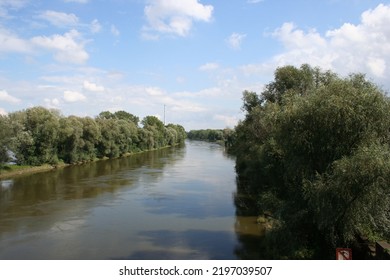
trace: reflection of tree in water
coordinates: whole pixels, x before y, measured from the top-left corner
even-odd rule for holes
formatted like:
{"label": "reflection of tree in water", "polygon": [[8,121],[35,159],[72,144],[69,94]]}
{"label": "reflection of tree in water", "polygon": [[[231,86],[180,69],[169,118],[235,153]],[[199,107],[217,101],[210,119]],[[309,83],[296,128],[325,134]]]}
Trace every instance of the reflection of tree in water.
{"label": "reflection of tree in water", "polygon": [[[44,215],[52,215],[56,212],[66,211],[67,205],[65,201],[95,198],[106,193],[114,193],[123,188],[129,188],[133,187],[144,167],[159,170],[153,175],[156,179],[163,174],[162,170],[168,165],[172,164],[183,157],[183,149],[171,148],[167,148],[159,150],[137,154],[128,157],[92,162],[81,165],[76,165],[45,172],[27,175],[14,178],[9,187],[0,189],[0,225],[5,220],[12,221],[13,218],[26,218],[31,216]],[[85,207],[90,207],[89,203],[82,203],[78,204]]]}
{"label": "reflection of tree in water", "polygon": [[323,255],[314,255],[306,249],[308,244],[303,244],[301,240],[302,234],[307,234],[302,229],[289,227],[280,223],[266,215],[258,216],[262,211],[259,202],[259,197],[254,190],[249,187],[245,182],[237,179],[237,190],[234,196],[234,201],[236,209],[236,217],[235,230],[239,244],[235,250],[235,253],[238,259],[300,259],[309,258],[306,256],[311,256],[311,259],[318,259],[329,258],[328,253],[325,248],[317,248]]}
{"label": "reflection of tree in water", "polygon": [[230,247],[225,245],[233,242],[234,236],[230,232],[222,231],[196,230],[177,231],[173,230],[157,230],[155,231],[144,231],[140,233],[142,237],[153,245],[149,248],[146,248],[136,251],[129,255],[117,257],[113,259],[142,260],[160,260],[167,259],[190,260],[198,259],[199,260],[228,260],[235,259]]}
{"label": "reflection of tree in water", "polygon": [[247,184],[237,178],[237,190],[234,196],[234,202],[236,209],[236,213],[235,230],[239,244],[235,249],[235,253],[238,259],[244,259],[248,260],[253,259],[264,259],[263,253],[261,248],[263,239],[264,239],[265,229],[264,225],[259,223],[257,218],[258,210],[257,204],[253,190],[249,189]]}

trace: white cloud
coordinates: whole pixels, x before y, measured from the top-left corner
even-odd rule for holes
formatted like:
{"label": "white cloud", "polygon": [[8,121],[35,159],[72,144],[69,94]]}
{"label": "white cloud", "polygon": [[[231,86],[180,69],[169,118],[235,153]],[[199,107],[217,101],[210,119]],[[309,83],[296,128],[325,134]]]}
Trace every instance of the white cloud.
{"label": "white cloud", "polygon": [[192,98],[207,98],[218,97],[222,95],[222,89],[219,87],[213,87],[209,88],[206,88],[196,92],[191,92],[187,91],[181,92],[176,92],[174,95],[181,98],[183,97]]}
{"label": "white cloud", "polygon": [[46,107],[49,108],[53,108],[58,109],[60,104],[60,100],[58,98],[48,99],[50,98],[45,98],[44,101]]}
{"label": "white cloud", "polygon": [[6,6],[17,9],[24,7],[26,3],[29,0],[0,0],[0,6],[3,6],[8,7]]}
{"label": "white cloud", "polygon": [[79,32],[75,30],[71,30],[63,35],[59,35],[57,34],[50,37],[44,36],[40,36],[32,38],[31,41],[33,44],[43,49],[47,49],[54,52],[54,56],[57,61],[65,63],[83,64],[88,60],[89,56],[84,48],[85,42]]}
{"label": "white cloud", "polygon": [[326,42],[324,38],[322,38],[320,34],[314,29],[309,30],[307,33],[301,30],[297,29],[295,25],[289,22],[290,23],[285,23],[279,28],[274,31],[273,36],[277,38],[282,41],[285,47],[290,48],[294,48],[309,49],[307,48],[317,49],[326,47]]}
{"label": "white cloud", "polygon": [[84,81],[83,86],[84,89],[92,92],[102,92],[106,89],[102,86],[99,86],[94,83],[88,82],[89,81]]}
{"label": "white cloud", "polygon": [[163,90],[157,87],[149,87],[145,88],[146,93],[151,96],[163,96],[165,94]]}
{"label": "white cloud", "polygon": [[26,6],[28,0],[0,0],[0,17],[6,18],[10,17],[8,15],[8,9],[20,9]]}
{"label": "white cloud", "polygon": [[224,115],[218,114],[214,116],[215,121],[216,120],[221,121],[226,125],[224,126],[232,128],[235,127],[238,123],[239,119],[235,116],[228,115]]}
{"label": "white cloud", "polygon": [[200,21],[209,22],[211,19],[213,10],[213,6],[200,4],[198,0],[183,0],[179,1],[173,0],[150,0],[148,5],[145,7],[144,11],[148,24],[143,29],[143,34],[144,38],[156,38],[156,33],[171,34],[182,36],[187,36],[191,29],[194,21]]}
{"label": "white cloud", "polygon": [[120,35],[120,31],[117,29],[115,25],[111,25],[111,33],[115,36],[119,36]]}
{"label": "white cloud", "polygon": [[176,112],[193,113],[199,113],[207,111],[207,110],[205,107],[198,104],[196,104],[188,102],[178,102],[172,107],[172,111]]}
{"label": "white cloud", "polygon": [[390,5],[379,4],[375,9],[365,11],[361,16],[361,22],[357,24],[346,23],[337,28],[333,29],[321,34],[314,29],[304,30],[299,28],[292,23],[285,23],[273,32],[272,36],[280,41],[285,50],[266,62],[258,65],[254,64],[242,66],[241,70],[248,75],[253,74],[263,74],[270,73],[278,66],[289,64],[298,66],[304,63],[323,68],[332,70],[342,75],[346,75],[352,73],[362,72],[374,78],[376,82],[384,83],[390,88],[390,83],[386,78],[390,63]]}
{"label": "white cloud", "polygon": [[241,47],[242,42],[246,36],[246,34],[233,33],[228,37],[227,42],[228,44],[232,49],[239,50]]}
{"label": "white cloud", "polygon": [[21,100],[10,95],[7,91],[3,90],[0,90],[0,101],[2,101],[12,103],[19,103],[20,101]]}
{"label": "white cloud", "polygon": [[9,31],[5,29],[0,27],[0,53],[3,52],[13,52],[24,53],[28,53],[32,52],[32,48],[28,41],[18,37],[18,36]]}
{"label": "white cloud", "polygon": [[211,71],[215,70],[219,68],[219,64],[215,63],[207,63],[205,64],[200,66],[199,69],[201,71]]}
{"label": "white cloud", "polygon": [[65,101],[68,102],[72,102],[85,101],[86,99],[86,97],[82,94],[76,91],[65,91],[63,96]]}
{"label": "white cloud", "polygon": [[79,18],[74,14],[68,14],[66,13],[49,10],[46,11],[41,13],[38,17],[39,18],[45,20],[49,22],[53,25],[57,27],[61,27],[63,28],[76,26],[79,22]]}
{"label": "white cloud", "polygon": [[90,29],[92,33],[99,33],[101,31],[102,27],[98,20],[96,19],[95,19],[91,22],[90,27]]}
{"label": "white cloud", "polygon": [[0,108],[0,115],[3,115],[4,116],[8,114],[3,108]]}

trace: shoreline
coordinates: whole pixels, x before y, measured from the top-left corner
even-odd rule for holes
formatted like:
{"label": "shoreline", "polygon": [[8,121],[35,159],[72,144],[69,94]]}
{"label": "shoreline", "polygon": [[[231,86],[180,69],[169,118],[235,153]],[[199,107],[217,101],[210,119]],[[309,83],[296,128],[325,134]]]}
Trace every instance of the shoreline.
{"label": "shoreline", "polygon": [[127,153],[119,157],[111,158],[106,157],[102,158],[97,158],[93,160],[73,163],[69,164],[65,163],[61,163],[54,165],[46,164],[38,166],[22,166],[14,165],[18,167],[14,170],[10,170],[0,169],[0,180],[5,179],[11,179],[15,177],[44,172],[52,171],[53,170],[70,166],[83,165],[88,163],[100,161],[105,160],[116,159],[125,157],[129,157],[134,155],[141,154],[147,152],[155,151],[175,147],[181,145],[180,143],[172,146],[167,146],[156,149],[145,150],[133,153]]}
{"label": "shoreline", "polygon": [[37,173],[50,171],[59,168],[67,166],[69,166],[69,164],[63,164],[56,166],[45,164],[46,165],[36,166],[29,166],[21,167],[17,169],[13,170],[8,170],[2,169],[0,172],[0,179],[11,179],[15,177],[31,174]]}

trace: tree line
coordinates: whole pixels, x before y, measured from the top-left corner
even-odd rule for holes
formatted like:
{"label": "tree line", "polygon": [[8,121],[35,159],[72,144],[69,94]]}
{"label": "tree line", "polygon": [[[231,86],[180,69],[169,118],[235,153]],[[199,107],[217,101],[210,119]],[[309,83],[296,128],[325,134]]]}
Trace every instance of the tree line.
{"label": "tree line", "polygon": [[258,213],[270,218],[274,223],[261,248],[269,258],[323,258],[326,251],[328,258],[334,258],[334,248],[339,247],[355,246],[358,235],[366,236],[371,240],[390,239],[390,100],[382,89],[370,81],[362,74],[352,74],[344,78],[330,71],[326,71],[306,65],[299,67],[287,66],[276,69],[273,81],[266,85],[260,94],[248,91],[243,92],[243,110],[246,116],[235,128],[234,141],[230,151],[236,155],[236,167],[239,190],[254,197]]}
{"label": "tree line", "polygon": [[147,116],[140,122],[138,117],[124,111],[120,111],[113,113],[106,111],[101,113],[95,118],[88,117],[64,116],[57,110],[50,110],[43,107],[35,107],[0,116],[0,165],[9,161],[13,156],[17,164],[28,165],[57,164],[61,162],[72,164],[102,158],[115,158],[131,153],[171,146],[184,142],[186,135],[185,129],[181,125],[173,124],[164,125],[156,116]]}
{"label": "tree line", "polygon": [[214,142],[228,142],[232,136],[234,130],[227,128],[224,129],[208,129],[190,130],[187,134],[187,138],[191,140],[196,140]]}

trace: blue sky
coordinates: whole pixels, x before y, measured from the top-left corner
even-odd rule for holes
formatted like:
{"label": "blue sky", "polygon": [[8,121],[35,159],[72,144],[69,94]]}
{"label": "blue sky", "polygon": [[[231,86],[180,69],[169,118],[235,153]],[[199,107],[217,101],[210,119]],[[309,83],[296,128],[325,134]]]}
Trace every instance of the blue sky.
{"label": "blue sky", "polygon": [[148,115],[163,117],[165,104],[167,122],[182,124],[186,129],[217,128],[233,127],[242,116],[241,99],[243,90],[252,90],[260,93],[265,85],[271,81],[276,67],[289,64],[299,66],[304,63],[334,71],[343,76],[360,71],[386,91],[390,89],[389,71],[390,63],[390,2],[370,0],[296,0],[292,1],[272,0],[109,0],[0,0],[0,113],[4,114],[34,106],[59,109],[63,115],[94,116],[105,110],[113,111],[124,110],[142,118]]}

